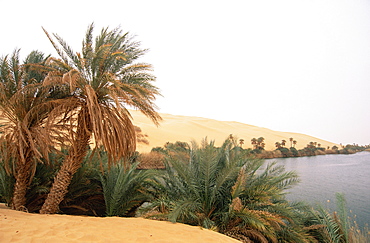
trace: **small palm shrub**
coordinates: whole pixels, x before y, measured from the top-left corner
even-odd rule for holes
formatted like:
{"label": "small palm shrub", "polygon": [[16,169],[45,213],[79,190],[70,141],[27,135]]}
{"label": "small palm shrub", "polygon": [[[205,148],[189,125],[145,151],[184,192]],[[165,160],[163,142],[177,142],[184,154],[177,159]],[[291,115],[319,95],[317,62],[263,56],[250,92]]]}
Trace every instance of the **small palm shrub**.
{"label": "small palm shrub", "polygon": [[293,172],[285,172],[284,167],[271,164],[264,168],[264,161],[249,158],[245,151],[231,141],[227,139],[221,147],[215,147],[214,142],[208,142],[204,140],[200,146],[193,143],[186,156],[183,155],[184,151],[167,153],[165,162],[166,169],[162,177],[157,180],[159,184],[157,198],[144,209],[150,212],[148,217],[165,218],[173,222],[178,222],[210,228],[246,242],[276,242],[280,241],[291,242],[308,242],[309,237],[300,225],[299,215],[293,205],[285,201],[284,190],[298,182],[297,175]]}
{"label": "small palm shrub", "polygon": [[[59,212],[65,214],[99,216],[134,216],[136,210],[143,202],[148,201],[151,197],[157,193],[152,189],[150,178],[153,178],[154,172],[147,170],[137,170],[138,163],[129,164],[125,167],[122,165],[114,166],[108,169],[108,158],[107,153],[100,150],[93,152],[90,149],[81,166],[74,175],[65,198],[59,205]],[[26,196],[26,204],[24,210],[30,212],[39,212],[50,190],[55,175],[69,151],[63,149],[62,154],[58,153],[49,153],[49,164],[41,163],[37,164],[33,178],[28,188]],[[0,167],[0,201],[10,205],[15,181],[14,176],[6,172],[4,164],[5,162],[1,160]]]}
{"label": "small palm shrub", "polygon": [[149,184],[149,179],[154,176],[152,171],[144,170],[137,170],[138,163],[134,163],[125,166],[121,164],[113,166],[113,167],[106,171],[101,176],[101,180],[105,202],[106,208],[106,216],[134,216],[136,209],[149,199],[149,194],[146,189]]}
{"label": "small palm shrub", "polygon": [[312,213],[311,226],[311,234],[320,242],[347,243],[359,243],[370,242],[370,232],[368,228],[360,229],[359,228],[355,221],[351,224],[350,218],[347,213],[346,201],[344,195],[340,193],[336,193],[337,205],[337,211],[331,213],[327,210],[320,206],[317,210],[312,209]]}
{"label": "small palm shrub", "polygon": [[107,160],[106,157],[100,158],[96,155],[92,155],[90,150],[84,161],[81,166],[74,175],[68,189],[66,196],[59,206],[61,212],[66,214],[79,215],[104,216],[105,212],[105,203],[103,193],[102,184],[100,180],[101,171],[100,167],[102,163]]}

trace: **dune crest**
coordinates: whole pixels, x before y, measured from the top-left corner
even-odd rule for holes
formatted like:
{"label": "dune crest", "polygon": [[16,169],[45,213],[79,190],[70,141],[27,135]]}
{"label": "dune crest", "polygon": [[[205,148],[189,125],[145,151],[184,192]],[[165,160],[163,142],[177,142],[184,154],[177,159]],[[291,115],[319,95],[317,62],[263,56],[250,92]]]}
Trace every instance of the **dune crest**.
{"label": "dune crest", "polygon": [[265,150],[272,150],[276,149],[275,142],[281,142],[283,139],[287,141],[286,147],[290,147],[289,137],[293,137],[297,142],[296,148],[301,149],[306,146],[309,142],[316,142],[325,148],[333,146],[337,144],[307,135],[298,133],[284,132],[274,131],[269,129],[232,121],[220,121],[206,118],[174,115],[161,113],[163,120],[158,128],[147,118],[141,112],[137,111],[131,110],[134,125],[140,127],[143,134],[148,135],[149,144],[138,144],[138,152],[149,152],[154,147],[161,147],[167,142],[174,142],[178,141],[185,142],[189,142],[193,140],[199,142],[206,137],[210,140],[215,140],[217,146],[221,144],[231,134],[239,139],[244,139],[244,143],[243,148],[251,148],[251,138],[265,137]]}

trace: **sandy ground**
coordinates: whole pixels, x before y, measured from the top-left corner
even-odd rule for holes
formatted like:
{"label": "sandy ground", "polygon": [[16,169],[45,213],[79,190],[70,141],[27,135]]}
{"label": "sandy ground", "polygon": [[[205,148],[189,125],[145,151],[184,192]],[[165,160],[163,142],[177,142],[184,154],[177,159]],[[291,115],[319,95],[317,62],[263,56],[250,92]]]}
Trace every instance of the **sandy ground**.
{"label": "sandy ground", "polygon": [[239,139],[243,139],[246,141],[242,148],[252,148],[251,139],[254,138],[265,137],[266,150],[272,150],[276,149],[275,142],[281,142],[283,139],[287,141],[286,146],[290,147],[289,137],[293,137],[297,142],[296,148],[300,149],[306,146],[310,141],[319,143],[325,148],[340,145],[304,134],[285,132],[274,131],[269,129],[231,121],[220,121],[198,117],[180,116],[165,114],[161,114],[163,121],[161,122],[159,127],[157,127],[147,118],[141,113],[137,111],[130,111],[133,117],[133,123],[142,129],[142,133],[148,135],[149,145],[139,144],[137,148],[139,152],[147,152],[151,150],[151,148],[159,146],[161,147],[167,142],[174,142],[178,141],[185,142],[190,142],[193,140],[199,143],[203,139],[206,137],[210,140],[215,140],[217,147],[231,134]]}
{"label": "sandy ground", "polygon": [[110,217],[102,218],[64,215],[49,215],[31,214],[7,209],[4,204],[0,204],[0,243],[13,242],[57,243],[62,242],[146,242],[178,243],[201,242],[231,242],[240,242],[238,241],[213,231],[177,223],[150,220],[141,218],[128,218]]}

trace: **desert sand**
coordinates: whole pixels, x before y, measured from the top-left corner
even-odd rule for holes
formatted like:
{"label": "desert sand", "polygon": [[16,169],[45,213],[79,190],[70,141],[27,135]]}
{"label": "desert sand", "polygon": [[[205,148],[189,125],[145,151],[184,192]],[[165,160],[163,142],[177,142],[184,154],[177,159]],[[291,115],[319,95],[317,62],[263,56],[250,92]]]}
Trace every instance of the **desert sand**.
{"label": "desert sand", "polygon": [[130,218],[108,217],[104,218],[63,215],[47,215],[33,214],[11,210],[6,208],[4,204],[0,204],[0,242],[35,242],[39,243],[46,242],[50,243],[67,242],[152,242],[175,243],[188,242],[240,242],[236,240],[216,232],[198,227],[181,224],[162,221],[157,221],[140,218]]}
{"label": "desert sand", "polygon": [[340,145],[304,134],[287,132],[274,131],[269,129],[232,121],[219,121],[205,118],[185,116],[173,115],[161,113],[163,120],[158,127],[155,125],[139,111],[130,110],[133,118],[133,124],[141,128],[143,134],[148,135],[149,144],[138,144],[137,149],[140,152],[149,152],[154,147],[161,147],[167,142],[177,142],[175,141],[188,142],[195,141],[199,143],[206,137],[210,140],[215,140],[216,147],[222,144],[228,137],[231,134],[239,139],[244,139],[244,143],[243,148],[251,148],[251,138],[265,137],[265,150],[272,150],[276,149],[275,142],[281,142],[283,139],[287,141],[286,146],[290,147],[289,137],[293,137],[297,142],[296,148],[301,149],[306,146],[309,142],[316,142],[325,148]]}

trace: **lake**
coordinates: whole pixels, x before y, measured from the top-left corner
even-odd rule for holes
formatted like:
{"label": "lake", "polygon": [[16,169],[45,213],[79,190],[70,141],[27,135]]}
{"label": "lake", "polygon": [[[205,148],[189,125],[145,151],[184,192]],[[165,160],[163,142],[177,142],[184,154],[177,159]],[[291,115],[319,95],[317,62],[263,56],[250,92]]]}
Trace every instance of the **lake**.
{"label": "lake", "polygon": [[345,155],[341,154],[331,155],[323,155],[308,157],[270,159],[266,162],[276,161],[280,165],[284,165],[287,171],[295,170],[299,175],[301,182],[289,190],[287,197],[290,200],[306,201],[313,205],[317,203],[321,204],[326,208],[335,209],[335,192],[344,193],[347,203],[347,208],[352,211],[349,214],[353,219],[356,215],[356,220],[360,227],[370,224],[370,152],[361,152],[355,154]]}

